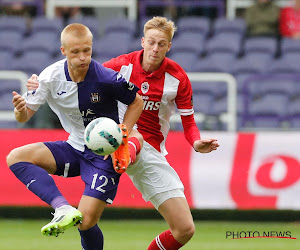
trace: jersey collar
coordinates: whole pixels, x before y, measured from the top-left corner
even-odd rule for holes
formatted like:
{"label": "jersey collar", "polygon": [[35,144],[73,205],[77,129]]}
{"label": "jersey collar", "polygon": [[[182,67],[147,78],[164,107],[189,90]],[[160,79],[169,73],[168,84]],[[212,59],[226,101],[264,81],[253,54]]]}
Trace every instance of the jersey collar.
{"label": "jersey collar", "polygon": [[[89,68],[86,75],[84,81],[82,82],[88,81],[93,79],[93,77],[91,73],[93,71],[94,67],[94,60],[92,60],[89,66]],[[65,74],[67,81],[72,81],[72,80],[69,74],[67,60],[66,60],[64,64],[64,68]]]}
{"label": "jersey collar", "polygon": [[64,68],[65,74],[67,81],[72,81],[72,79],[71,79],[69,74],[67,60],[66,60],[64,64]]}

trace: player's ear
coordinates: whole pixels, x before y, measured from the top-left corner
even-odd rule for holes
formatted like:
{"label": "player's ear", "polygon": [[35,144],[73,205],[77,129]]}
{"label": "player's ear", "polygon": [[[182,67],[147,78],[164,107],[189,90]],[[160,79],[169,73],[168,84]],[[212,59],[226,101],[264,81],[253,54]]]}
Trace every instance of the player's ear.
{"label": "player's ear", "polygon": [[65,50],[63,46],[60,47],[61,53],[62,55],[66,56]]}
{"label": "player's ear", "polygon": [[141,45],[144,49],[145,38],[143,36],[141,39]]}
{"label": "player's ear", "polygon": [[170,42],[168,46],[167,52],[169,52],[171,48],[172,42]]}

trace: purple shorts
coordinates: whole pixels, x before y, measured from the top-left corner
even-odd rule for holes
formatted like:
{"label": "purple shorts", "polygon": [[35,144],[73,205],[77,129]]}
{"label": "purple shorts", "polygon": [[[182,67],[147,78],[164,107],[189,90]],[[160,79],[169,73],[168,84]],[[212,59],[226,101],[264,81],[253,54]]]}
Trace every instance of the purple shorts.
{"label": "purple shorts", "polygon": [[56,161],[57,171],[53,174],[65,177],[70,177],[81,176],[81,178],[85,183],[85,189],[83,194],[87,196],[93,197],[111,204],[116,195],[117,189],[119,182],[120,174],[116,173],[113,168],[111,158],[103,161],[103,156],[99,156],[87,149],[83,152],[79,151],[75,149],[65,141],[58,141],[54,142],[43,142],[51,151]]}

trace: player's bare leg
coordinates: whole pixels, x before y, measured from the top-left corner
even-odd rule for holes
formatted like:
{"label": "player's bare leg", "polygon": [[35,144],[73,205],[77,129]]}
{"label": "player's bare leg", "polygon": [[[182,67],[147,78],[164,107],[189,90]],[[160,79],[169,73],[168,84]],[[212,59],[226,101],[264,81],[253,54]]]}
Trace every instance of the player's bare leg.
{"label": "player's bare leg", "polygon": [[195,228],[191,212],[186,199],[179,197],[177,198],[173,198],[169,199],[159,206],[158,210],[164,218],[170,227],[172,233],[175,239],[182,244],[186,244],[192,237],[195,231]]}
{"label": "player's bare leg", "polygon": [[103,250],[103,235],[101,230],[98,226],[98,222],[106,205],[106,202],[100,200],[95,198],[83,195],[80,201],[78,209],[83,212],[83,219],[82,223],[78,225],[78,229],[81,237],[81,242],[83,249],[89,250],[90,249]]}
{"label": "player's bare leg", "polygon": [[192,237],[195,231],[195,228],[192,216],[187,202],[185,198],[177,197],[179,198],[172,198],[167,200],[159,206],[158,210],[163,217],[169,225],[170,229],[162,233],[155,238],[148,248],[148,250],[157,249],[157,244],[164,246],[165,249],[179,249],[189,241]]}
{"label": "player's bare leg", "polygon": [[14,149],[8,154],[7,159],[7,163],[9,167],[14,164],[18,162],[29,162],[42,168],[48,172],[50,174],[54,174],[56,170],[56,163],[54,158],[51,152],[47,146],[43,143],[39,142],[40,143],[34,143],[19,147]]}
{"label": "player's bare leg", "polygon": [[143,137],[137,130],[133,129],[130,133],[128,142],[130,155],[130,164],[134,164],[139,160],[140,156],[140,150],[142,149],[143,145]]}

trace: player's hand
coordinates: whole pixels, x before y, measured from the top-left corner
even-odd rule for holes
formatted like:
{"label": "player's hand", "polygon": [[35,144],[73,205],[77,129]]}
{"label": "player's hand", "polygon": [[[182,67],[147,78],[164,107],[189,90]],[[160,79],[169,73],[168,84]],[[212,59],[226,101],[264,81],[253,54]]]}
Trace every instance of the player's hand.
{"label": "player's hand", "polygon": [[39,85],[38,81],[37,80],[38,76],[36,74],[32,74],[32,75],[27,81],[26,86],[28,91],[37,89]]}
{"label": "player's hand", "polygon": [[219,145],[217,141],[217,139],[213,139],[211,138],[209,139],[204,139],[195,141],[193,145],[195,151],[202,153],[208,153],[215,150],[219,147]]}
{"label": "player's hand", "polygon": [[13,96],[12,102],[17,111],[21,112],[26,110],[26,103],[25,98],[21,96],[21,95],[14,91],[12,92]]}

